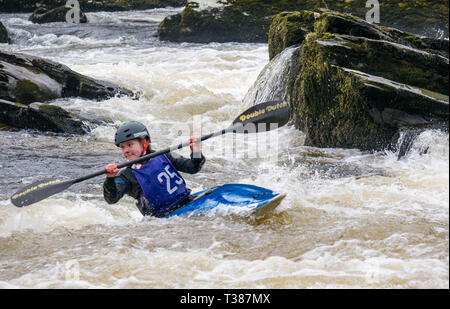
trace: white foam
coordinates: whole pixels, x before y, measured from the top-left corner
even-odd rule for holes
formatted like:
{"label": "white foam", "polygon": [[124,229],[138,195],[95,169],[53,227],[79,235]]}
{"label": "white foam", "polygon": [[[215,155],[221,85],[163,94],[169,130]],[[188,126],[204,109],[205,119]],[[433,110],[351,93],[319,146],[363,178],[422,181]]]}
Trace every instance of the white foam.
{"label": "white foam", "polygon": [[[14,206],[8,201],[0,201],[0,212],[1,216],[0,223],[0,237],[6,237],[14,232],[23,232],[27,230],[31,230],[35,232],[47,232],[55,229],[59,227],[63,227],[76,230],[88,225],[98,224],[105,225],[116,225],[127,224],[131,222],[138,222],[143,218],[134,205],[120,205],[113,209],[100,199],[92,200],[84,200],[77,196],[75,201],[67,199],[68,194],[61,193],[58,198],[49,198],[45,200],[28,207],[18,208]],[[120,207],[120,211],[116,210]]]}

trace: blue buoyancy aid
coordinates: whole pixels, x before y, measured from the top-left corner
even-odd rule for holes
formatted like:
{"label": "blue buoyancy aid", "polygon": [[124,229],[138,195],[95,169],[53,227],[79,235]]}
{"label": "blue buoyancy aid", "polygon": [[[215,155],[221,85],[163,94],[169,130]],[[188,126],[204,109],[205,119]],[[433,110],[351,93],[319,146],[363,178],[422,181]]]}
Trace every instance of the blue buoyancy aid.
{"label": "blue buoyancy aid", "polygon": [[142,189],[144,195],[147,200],[156,210],[156,215],[163,215],[169,211],[174,206],[190,194],[190,190],[186,188],[185,181],[174,167],[166,155],[161,155],[154,158],[149,162],[143,165],[138,169],[132,169],[132,170]]}

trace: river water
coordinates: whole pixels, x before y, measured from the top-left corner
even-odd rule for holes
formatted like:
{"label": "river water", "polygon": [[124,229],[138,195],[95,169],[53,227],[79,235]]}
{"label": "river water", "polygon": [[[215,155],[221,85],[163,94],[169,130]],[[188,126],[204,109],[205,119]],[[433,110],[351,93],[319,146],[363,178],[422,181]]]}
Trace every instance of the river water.
{"label": "river water", "polygon": [[[13,207],[8,198],[20,187],[47,177],[64,177],[70,179],[94,172],[111,162],[123,162],[120,152],[112,143],[116,127],[126,121],[136,120],[148,125],[154,148],[161,149],[185,140],[191,134],[204,134],[227,127],[245,108],[243,99],[269,60],[267,44],[196,44],[159,42],[156,37],[157,24],[166,16],[182,10],[169,8],[144,11],[87,14],[92,23],[82,25],[57,23],[37,26],[27,21],[28,14],[1,14],[0,19],[8,29],[14,44],[1,44],[0,48],[44,57],[65,64],[75,71],[99,79],[112,82],[141,94],[138,100],[124,97],[98,102],[77,98],[58,100],[52,103],[79,114],[110,121],[91,126],[92,132],[85,136],[69,136],[29,131],[0,131],[0,288],[449,288],[449,134],[428,129],[419,136],[408,154],[399,161],[396,153],[386,151],[374,153],[345,149],[322,149],[304,146],[304,134],[289,125],[272,132],[247,136],[222,136],[203,142],[203,150],[208,162],[197,175],[183,175],[193,192],[226,183],[248,183],[287,193],[287,197],[272,214],[257,219],[243,212],[217,212],[203,217],[143,218],[129,197],[109,206],[102,197],[102,176],[82,182],[57,195],[24,209]],[[187,156],[189,150],[179,150],[180,154]]]}

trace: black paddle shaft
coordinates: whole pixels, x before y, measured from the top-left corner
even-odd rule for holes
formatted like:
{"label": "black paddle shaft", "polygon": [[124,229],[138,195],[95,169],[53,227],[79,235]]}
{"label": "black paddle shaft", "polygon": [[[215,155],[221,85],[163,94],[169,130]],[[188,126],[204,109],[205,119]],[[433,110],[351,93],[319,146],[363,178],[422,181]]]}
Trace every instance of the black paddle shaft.
{"label": "black paddle shaft", "polygon": [[[272,130],[285,125],[289,120],[291,111],[288,103],[284,101],[272,101],[255,105],[248,109],[237,118],[228,128],[205,135],[200,138],[200,141],[204,141],[210,138],[231,132],[238,133],[254,133]],[[56,179],[47,179],[33,183],[19,190],[11,197],[11,201],[15,206],[20,207],[27,206],[37,202],[62,191],[74,184],[105,174],[107,170],[103,169],[96,172],[73,180],[63,181]],[[180,149],[190,145],[189,141],[146,155],[134,160],[122,163],[117,165],[118,168],[129,167],[136,163],[142,162],[166,153]]]}
{"label": "black paddle shaft", "polygon": [[[134,160],[122,163],[117,165],[118,169],[131,166],[134,164],[149,160],[149,159],[177,150],[179,150],[191,144],[189,142],[185,142],[180,144],[176,146],[169,147],[159,151],[154,152],[138,158]],[[78,183],[86,180],[92,178],[99,176],[106,173],[105,169],[96,172],[73,180],[72,184]],[[215,136],[219,136],[234,130],[234,127],[230,127],[230,128],[212,133],[201,137],[201,142]]]}
{"label": "black paddle shaft", "polygon": [[[229,127],[200,137],[200,141],[204,141],[213,137],[224,135],[230,132],[247,134],[269,131],[285,125],[290,120],[290,109],[289,104],[285,101],[270,101],[253,106],[237,117]],[[178,150],[190,145],[188,141],[175,146],[169,147],[165,149],[143,156],[134,160],[122,163],[117,165],[117,168],[129,167],[133,165],[170,152]],[[101,171],[75,179],[72,183],[78,183],[88,179],[96,177],[106,173],[106,169]]]}

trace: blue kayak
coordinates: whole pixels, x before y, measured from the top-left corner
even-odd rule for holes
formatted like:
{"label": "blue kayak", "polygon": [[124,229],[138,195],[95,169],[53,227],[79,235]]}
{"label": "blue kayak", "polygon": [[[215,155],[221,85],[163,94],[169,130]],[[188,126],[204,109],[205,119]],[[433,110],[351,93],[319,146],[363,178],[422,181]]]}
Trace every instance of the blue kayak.
{"label": "blue kayak", "polygon": [[221,215],[236,214],[250,214],[259,217],[277,207],[287,194],[283,193],[276,193],[273,191],[265,188],[252,185],[242,184],[226,184],[219,186],[210,188],[193,194],[195,200],[189,204],[171,213],[166,217],[179,216],[202,216],[208,214],[217,214]]}

